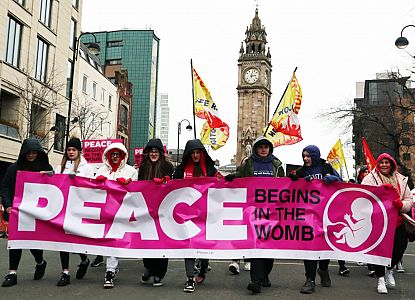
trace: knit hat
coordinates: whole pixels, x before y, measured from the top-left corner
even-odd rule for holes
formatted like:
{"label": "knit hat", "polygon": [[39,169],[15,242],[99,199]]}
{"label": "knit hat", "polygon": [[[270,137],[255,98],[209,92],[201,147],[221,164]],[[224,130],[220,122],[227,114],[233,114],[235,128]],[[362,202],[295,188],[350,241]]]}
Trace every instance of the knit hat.
{"label": "knit hat", "polygon": [[82,146],[81,142],[79,138],[71,138],[68,142],[66,146],[66,151],[69,147],[73,147],[75,148],[81,152],[82,150]]}

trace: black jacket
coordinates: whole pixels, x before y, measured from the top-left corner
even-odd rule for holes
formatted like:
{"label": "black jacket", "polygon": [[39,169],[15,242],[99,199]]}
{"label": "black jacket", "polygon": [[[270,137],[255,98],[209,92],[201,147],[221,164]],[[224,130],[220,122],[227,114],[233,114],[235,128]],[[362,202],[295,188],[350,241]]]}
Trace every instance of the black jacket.
{"label": "black jacket", "polygon": [[[5,209],[12,206],[15,190],[17,171],[21,170],[24,171],[30,171],[34,172],[45,171],[52,171],[53,169],[49,162],[48,156],[42,147],[37,139],[25,139],[21,147],[18,159],[17,161],[9,166],[6,172],[2,181],[0,193],[2,198],[2,204]],[[38,151],[38,156],[34,163],[29,163],[26,159],[26,154],[33,150]],[[9,215],[7,212],[4,212],[4,219],[8,222]]]}
{"label": "black jacket", "polygon": [[214,162],[207,152],[205,148],[199,139],[195,139],[193,140],[189,140],[186,144],[183,155],[182,161],[180,165],[176,167],[176,169],[173,175],[174,180],[175,179],[180,179],[184,178],[184,173],[185,167],[191,156],[193,150],[198,149],[202,150],[204,152],[207,177],[213,177],[217,173],[217,169],[215,168],[215,164]]}

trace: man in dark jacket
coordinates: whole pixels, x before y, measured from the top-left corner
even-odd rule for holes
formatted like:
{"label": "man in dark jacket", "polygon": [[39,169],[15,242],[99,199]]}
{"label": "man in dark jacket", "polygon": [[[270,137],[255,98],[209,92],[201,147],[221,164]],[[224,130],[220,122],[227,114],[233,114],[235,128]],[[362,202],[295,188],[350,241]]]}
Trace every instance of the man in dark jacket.
{"label": "man in dark jacket", "polygon": [[[33,172],[52,171],[53,169],[49,162],[48,156],[37,139],[25,139],[20,150],[19,156],[16,162],[9,166],[3,179],[1,186],[2,203],[5,210],[4,216],[7,221],[12,208],[15,190],[17,171],[28,171]],[[9,287],[17,284],[17,277],[16,273],[22,254],[22,249],[9,249],[9,272],[2,284],[2,287]],[[31,252],[34,257],[37,264],[35,268],[34,276],[34,280],[39,280],[44,276],[46,265],[46,261],[43,260],[43,250],[31,249]]]}
{"label": "man in dark jacket", "polygon": [[[272,154],[273,150],[273,146],[271,142],[262,136],[257,138],[253,144],[253,151],[250,157],[245,160],[236,173],[225,176],[225,180],[230,181],[234,178],[245,177],[284,177],[285,175],[281,161]],[[250,273],[251,281],[246,288],[254,293],[261,293],[261,286],[266,287],[270,287],[271,283],[269,279],[269,275],[272,270],[274,259],[256,258],[251,260],[251,268]]]}

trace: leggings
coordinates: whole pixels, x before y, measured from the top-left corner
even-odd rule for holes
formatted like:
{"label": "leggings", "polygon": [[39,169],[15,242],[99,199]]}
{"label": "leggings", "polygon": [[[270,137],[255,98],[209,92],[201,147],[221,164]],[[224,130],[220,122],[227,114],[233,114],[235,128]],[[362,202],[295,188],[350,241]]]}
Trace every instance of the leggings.
{"label": "leggings", "polygon": [[319,268],[319,269],[323,271],[327,271],[328,270],[328,266],[330,262],[330,260],[304,260],[304,264],[306,273],[306,278],[311,278],[314,282],[315,280],[317,269],[317,264]]}
{"label": "leggings", "polygon": [[[9,270],[17,270],[21,259],[22,253],[22,249],[10,249],[9,252]],[[40,264],[43,260],[43,250],[35,249],[30,249],[30,251],[35,259],[36,263]]]}
{"label": "leggings", "polygon": [[[60,255],[61,265],[63,270],[68,269],[69,269],[69,252],[62,252],[61,250]],[[83,262],[87,260],[87,255],[85,254],[81,254],[80,252],[79,256],[80,254],[81,259]]]}
{"label": "leggings", "polygon": [[264,258],[253,258],[255,259],[251,259],[251,267],[250,274],[251,280],[253,283],[258,282],[262,282],[268,277],[271,272],[273,267],[274,259]]}
{"label": "leggings", "polygon": [[166,258],[143,258],[143,263],[146,269],[148,269],[150,276],[156,276],[160,278],[161,279],[163,279],[167,271],[168,263],[168,259]]}

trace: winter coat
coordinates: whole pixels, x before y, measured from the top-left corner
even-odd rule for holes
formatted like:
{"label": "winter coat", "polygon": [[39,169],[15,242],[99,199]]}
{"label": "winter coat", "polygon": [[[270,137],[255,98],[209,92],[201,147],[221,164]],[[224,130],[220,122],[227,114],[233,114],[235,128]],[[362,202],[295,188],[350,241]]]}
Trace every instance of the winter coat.
{"label": "winter coat", "polygon": [[254,176],[254,159],[260,159],[256,154],[256,148],[261,144],[266,144],[270,147],[270,152],[268,157],[272,156],[273,173],[274,177],[284,177],[285,173],[282,166],[282,162],[272,154],[273,144],[264,137],[258,137],[253,144],[253,151],[250,157],[244,160],[244,161],[235,174],[234,174],[236,178],[245,177],[250,177]]}
{"label": "winter coat", "polygon": [[[128,160],[128,153],[126,147],[121,143],[111,143],[105,150],[103,154],[102,159],[104,166],[103,166],[97,170],[96,177],[101,175],[106,177],[107,179],[114,180],[118,178],[137,180],[138,173],[136,169],[126,163]],[[122,160],[121,163],[116,171],[113,171],[111,165],[109,161],[109,152],[114,149],[118,149],[126,155]]]}
{"label": "winter coat", "polygon": [[[8,208],[8,207],[12,207],[15,190],[17,171],[21,170],[28,171],[36,172],[45,171],[52,171],[53,169],[49,162],[47,154],[42,147],[37,139],[25,139],[21,147],[18,159],[17,161],[9,166],[6,172],[2,181],[1,187],[1,191],[2,204],[5,210]],[[31,163],[27,162],[26,158],[26,154],[33,150],[38,152],[38,156],[35,162]],[[9,214],[5,211],[4,214],[4,219],[8,222]]]}
{"label": "winter coat", "polygon": [[195,139],[193,140],[189,140],[186,144],[183,155],[182,161],[180,165],[176,167],[173,176],[174,179],[180,179],[184,178],[184,173],[186,165],[191,158],[192,150],[200,149],[204,154],[204,161],[206,168],[207,177],[212,177],[216,175],[217,171],[215,167],[215,163],[209,155],[200,140]]}
{"label": "winter coat", "polygon": [[[401,211],[405,213],[410,212],[413,205],[413,197],[407,184],[408,178],[397,172],[397,165],[395,160],[391,156],[387,154],[383,154],[376,160],[377,166],[382,158],[388,158],[392,163],[393,173],[396,177],[400,192],[400,198],[403,204]],[[362,184],[366,185],[379,186],[383,184],[381,177],[380,178],[378,167],[376,167],[367,175],[363,179]]]}
{"label": "winter coat", "polygon": [[[93,178],[94,176],[93,170],[91,166],[90,166],[82,155],[81,154],[80,161],[77,171],[75,175],[84,177],[89,178]],[[67,160],[65,165],[65,169],[64,169],[62,174],[74,174],[73,170],[74,166],[74,161],[68,160]],[[55,173],[57,174],[61,174],[61,165],[60,165],[55,168]]]}

